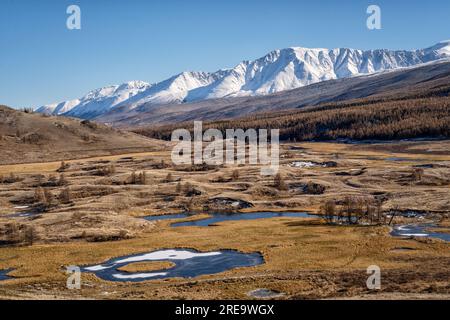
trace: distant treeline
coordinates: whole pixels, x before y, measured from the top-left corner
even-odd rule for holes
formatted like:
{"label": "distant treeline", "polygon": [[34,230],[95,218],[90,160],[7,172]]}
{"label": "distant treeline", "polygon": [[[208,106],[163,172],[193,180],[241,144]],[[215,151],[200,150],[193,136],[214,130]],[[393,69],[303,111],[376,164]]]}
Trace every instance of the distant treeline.
{"label": "distant treeline", "polygon": [[[208,122],[203,123],[203,129],[216,128],[223,132],[227,129],[240,128],[245,130],[249,128],[280,129],[280,139],[284,141],[329,140],[343,139],[362,140],[374,139],[387,140],[434,137],[450,138],[450,98],[447,90],[439,90],[439,94],[428,96],[412,96],[406,97],[402,96],[379,99],[364,99],[324,104],[319,106],[278,112],[260,114],[238,119]],[[133,130],[137,133],[159,139],[170,140],[172,131],[178,128],[184,128],[193,131],[193,122],[159,126],[150,126]]]}

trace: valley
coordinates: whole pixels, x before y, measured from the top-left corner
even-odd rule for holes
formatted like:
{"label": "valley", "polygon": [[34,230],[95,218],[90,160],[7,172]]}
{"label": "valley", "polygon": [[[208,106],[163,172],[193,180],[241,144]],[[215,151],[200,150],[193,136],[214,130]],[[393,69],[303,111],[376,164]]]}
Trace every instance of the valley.
{"label": "valley", "polygon": [[[444,234],[449,231],[450,185],[450,157],[448,140],[415,142],[397,141],[362,144],[319,142],[282,143],[280,151],[280,174],[278,178],[260,176],[260,165],[176,166],[170,162],[171,147],[161,142],[157,150],[138,153],[110,154],[88,158],[39,163],[1,165],[0,170],[5,176],[14,171],[15,179],[0,182],[0,268],[1,272],[0,297],[12,299],[82,299],[249,299],[255,290],[274,292],[277,299],[348,298],[449,298],[449,241],[433,237],[433,233]],[[246,255],[261,255],[262,260],[254,264],[240,264],[232,258],[229,269],[209,270],[192,278],[176,276],[176,267],[188,268],[192,263],[184,259],[191,254],[204,254],[228,261],[226,252]],[[88,270],[81,275],[81,290],[67,290],[65,266],[73,265],[84,267],[103,266],[134,256],[129,265],[110,265],[122,280],[113,281]],[[382,269],[382,291],[373,291],[366,288],[366,267],[376,264]],[[331,200],[335,205],[334,214],[343,216],[330,224],[325,207]],[[401,226],[427,225],[421,230],[406,229],[401,236],[393,232]],[[184,223],[212,219],[209,214],[225,217],[202,225]],[[166,274],[174,269],[174,276],[151,279],[156,274]],[[357,203],[364,204],[360,212],[349,206]],[[177,214],[173,219],[161,219],[161,215]],[[360,222],[349,224],[348,214]]]}

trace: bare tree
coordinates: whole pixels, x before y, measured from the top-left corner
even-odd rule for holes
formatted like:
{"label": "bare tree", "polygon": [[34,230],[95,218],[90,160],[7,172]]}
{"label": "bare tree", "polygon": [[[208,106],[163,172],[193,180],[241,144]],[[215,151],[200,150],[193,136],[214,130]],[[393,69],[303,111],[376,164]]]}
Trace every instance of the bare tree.
{"label": "bare tree", "polygon": [[274,187],[279,190],[281,191],[283,190],[287,190],[287,186],[285,182],[283,177],[282,177],[280,173],[277,173],[274,178]]}
{"label": "bare tree", "polygon": [[323,213],[327,222],[328,223],[332,223],[334,219],[336,212],[336,206],[334,201],[330,200],[328,200],[321,206],[321,210]]}
{"label": "bare tree", "polygon": [[171,173],[168,173],[165,179],[164,178],[164,182],[168,183],[173,181],[173,178]]}
{"label": "bare tree", "polygon": [[64,173],[61,173],[58,181],[58,185],[60,186],[64,186],[68,184],[68,182],[66,178],[65,177]]}
{"label": "bare tree", "polygon": [[237,170],[233,170],[232,175],[232,180],[235,181],[239,179],[239,171]]}
{"label": "bare tree", "polygon": [[66,204],[71,202],[71,196],[69,188],[64,188],[60,193],[58,197],[61,203]]}
{"label": "bare tree", "polygon": [[37,239],[37,233],[34,227],[32,226],[27,226],[24,231],[24,241],[26,245],[32,246],[33,244]]}
{"label": "bare tree", "polygon": [[34,201],[42,204],[46,203],[45,191],[44,190],[42,187],[39,187],[35,189],[34,197]]}
{"label": "bare tree", "polygon": [[5,228],[6,240],[11,243],[14,243],[19,242],[20,236],[19,232],[19,228],[16,222],[12,222],[7,224],[6,223]]}
{"label": "bare tree", "polygon": [[424,171],[424,169],[422,168],[416,168],[413,170],[412,177],[414,181],[421,181],[423,177]]}

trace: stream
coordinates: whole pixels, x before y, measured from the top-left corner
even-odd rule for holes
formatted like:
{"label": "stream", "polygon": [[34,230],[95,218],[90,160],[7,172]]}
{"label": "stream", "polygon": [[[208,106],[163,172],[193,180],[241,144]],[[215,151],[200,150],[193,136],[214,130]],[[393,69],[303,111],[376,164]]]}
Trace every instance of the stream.
{"label": "stream", "polygon": [[[440,239],[450,243],[450,233],[440,232],[435,230],[441,228],[435,224],[431,223],[424,223],[422,224],[412,224],[398,225],[394,226],[393,230],[391,233],[392,236],[399,237],[414,237],[433,238]],[[430,229],[434,229],[435,231],[430,231]]]}

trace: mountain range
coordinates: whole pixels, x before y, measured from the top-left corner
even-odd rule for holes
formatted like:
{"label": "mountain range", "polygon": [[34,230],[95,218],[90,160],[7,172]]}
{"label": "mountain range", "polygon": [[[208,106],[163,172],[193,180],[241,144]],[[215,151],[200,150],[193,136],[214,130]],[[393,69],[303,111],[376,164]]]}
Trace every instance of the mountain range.
{"label": "mountain range", "polygon": [[93,90],[81,98],[43,106],[36,108],[36,112],[76,117],[86,119],[98,119],[117,109],[137,112],[144,105],[146,111],[154,107],[161,111],[160,105],[179,105],[213,99],[258,96],[263,96],[302,87],[329,80],[342,79],[416,66],[431,62],[450,58],[450,40],[439,43],[431,47],[412,51],[379,49],[366,51],[346,48],[332,49],[311,49],[299,47],[295,47],[272,51],[263,57],[253,61],[243,61],[233,68],[220,70],[212,73],[204,72],[183,72],[159,83],[151,84],[141,81],[132,81],[119,85],[115,85]]}

